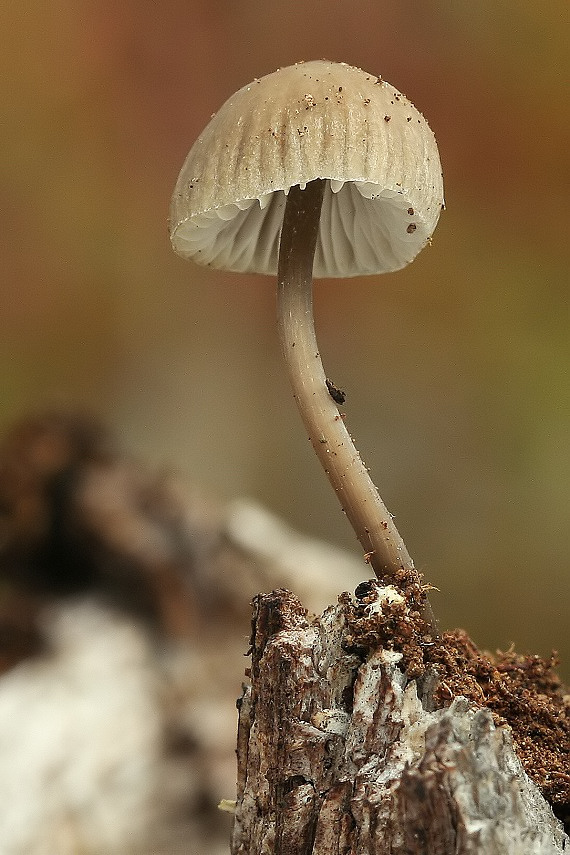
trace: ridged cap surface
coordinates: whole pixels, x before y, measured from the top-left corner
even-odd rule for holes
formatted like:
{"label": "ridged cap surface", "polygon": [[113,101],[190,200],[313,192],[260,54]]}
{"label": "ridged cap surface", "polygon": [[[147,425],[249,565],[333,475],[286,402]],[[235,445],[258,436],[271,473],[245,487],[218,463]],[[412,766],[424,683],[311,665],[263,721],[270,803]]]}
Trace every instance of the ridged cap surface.
{"label": "ridged cap surface", "polygon": [[443,187],[437,143],[424,117],[398,90],[376,76],[339,62],[313,61],[281,69],[242,88],[221,107],[194,144],[182,168],[172,198],[170,224],[172,245],[177,253],[201,264],[228,270],[276,274],[279,239],[287,192],[292,185],[303,185],[317,178],[327,179],[314,265],[315,277],[345,277],[394,271],[408,264],[429,240],[437,223],[443,203]]}

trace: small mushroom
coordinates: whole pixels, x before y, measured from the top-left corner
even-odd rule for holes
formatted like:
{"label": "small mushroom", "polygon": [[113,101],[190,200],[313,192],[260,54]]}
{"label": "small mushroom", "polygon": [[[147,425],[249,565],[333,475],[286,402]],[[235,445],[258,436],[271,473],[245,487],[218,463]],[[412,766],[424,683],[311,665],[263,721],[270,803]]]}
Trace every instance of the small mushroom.
{"label": "small mushroom", "polygon": [[338,62],[314,61],[283,68],[242,88],[223,105],[193,146],[180,173],[172,199],[170,225],[173,249],[197,263],[227,270],[277,275],[279,333],[294,395],[311,442],[377,577],[385,581],[399,570],[413,571],[413,562],[352,441],[328,387],[315,336],[312,305],[312,277],[349,277],[395,271],[409,264],[430,239],[443,205],[443,185],[436,141],[424,117],[393,86],[374,75]]}

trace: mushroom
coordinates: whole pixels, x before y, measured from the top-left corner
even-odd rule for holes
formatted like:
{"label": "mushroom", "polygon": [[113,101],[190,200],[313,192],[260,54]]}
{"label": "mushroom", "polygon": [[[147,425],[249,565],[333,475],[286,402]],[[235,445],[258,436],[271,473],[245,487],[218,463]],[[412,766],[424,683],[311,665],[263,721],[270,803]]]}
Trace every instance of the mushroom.
{"label": "mushroom", "polygon": [[377,577],[386,582],[400,570],[414,573],[413,563],[393,521],[355,447],[335,402],[343,399],[325,376],[315,335],[312,305],[312,277],[349,277],[395,271],[407,265],[429,241],[443,206],[443,186],[437,143],[425,119],[399,91],[379,77],[342,63],[312,61],[281,69],[242,88],[223,105],[194,144],[182,168],[172,197],[170,224],[172,246],[177,253],[200,264],[226,270],[278,275],[278,331],[297,405],[315,451]]}

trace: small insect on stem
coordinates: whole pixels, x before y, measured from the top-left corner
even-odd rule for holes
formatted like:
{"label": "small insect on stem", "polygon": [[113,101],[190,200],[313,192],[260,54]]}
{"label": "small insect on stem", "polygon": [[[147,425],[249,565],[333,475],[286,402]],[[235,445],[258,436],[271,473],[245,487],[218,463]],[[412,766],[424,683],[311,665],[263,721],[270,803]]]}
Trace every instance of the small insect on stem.
{"label": "small insect on stem", "polygon": [[335,402],[340,405],[344,404],[346,400],[346,396],[345,392],[337,387],[332,381],[327,378],[325,382],[329,393]]}

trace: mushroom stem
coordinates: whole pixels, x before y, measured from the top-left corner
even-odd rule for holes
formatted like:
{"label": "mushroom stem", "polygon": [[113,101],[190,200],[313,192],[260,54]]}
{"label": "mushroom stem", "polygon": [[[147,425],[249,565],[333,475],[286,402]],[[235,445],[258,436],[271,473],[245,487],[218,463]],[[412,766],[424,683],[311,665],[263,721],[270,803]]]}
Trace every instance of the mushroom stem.
{"label": "mushroom stem", "polygon": [[278,268],[278,321],[280,338],[296,402],[314,449],[365,553],[365,559],[372,567],[378,579],[387,580],[400,569],[409,571],[415,568],[406,547],[345,426],[343,419],[326,386],[326,379],[316,340],[312,304],[312,270],[326,180],[318,179],[307,184],[303,190],[298,186],[291,187],[288,193],[280,242]]}

